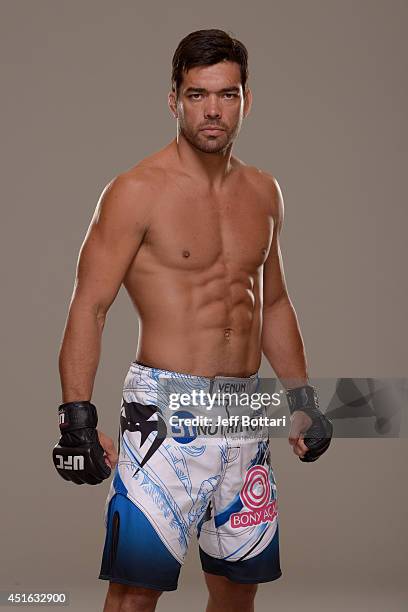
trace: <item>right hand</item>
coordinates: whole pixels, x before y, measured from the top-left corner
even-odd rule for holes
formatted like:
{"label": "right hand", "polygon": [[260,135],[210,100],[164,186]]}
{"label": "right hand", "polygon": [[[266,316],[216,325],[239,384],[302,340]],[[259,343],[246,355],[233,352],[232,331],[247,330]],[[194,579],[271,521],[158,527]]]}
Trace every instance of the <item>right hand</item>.
{"label": "right hand", "polygon": [[107,460],[112,455],[111,446],[112,441],[106,437],[107,448],[106,451],[101,444],[96,427],[98,421],[96,407],[88,401],[66,402],[59,407],[59,421],[61,436],[59,443],[53,448],[53,459],[56,470],[63,479],[79,484],[89,483],[93,485],[98,484],[111,475],[111,468],[106,460],[104,451],[108,454]]}
{"label": "right hand", "polygon": [[105,452],[104,453],[105,462],[111,469],[115,469],[118,461],[118,454],[115,447],[113,440],[108,436],[99,430],[98,431],[98,435],[99,441],[101,445]]}

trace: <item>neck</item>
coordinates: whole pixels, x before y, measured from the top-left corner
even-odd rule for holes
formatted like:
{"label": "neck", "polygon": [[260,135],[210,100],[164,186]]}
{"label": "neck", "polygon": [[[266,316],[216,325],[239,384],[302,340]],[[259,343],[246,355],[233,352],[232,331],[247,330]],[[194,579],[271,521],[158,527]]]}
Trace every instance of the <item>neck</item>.
{"label": "neck", "polygon": [[201,179],[207,183],[210,189],[216,189],[222,186],[223,182],[230,172],[232,167],[231,161],[232,147],[231,143],[224,151],[217,153],[206,153],[199,150],[194,147],[186,140],[182,134],[178,134],[178,137],[174,139],[172,144],[175,148],[178,159],[184,170],[186,170],[199,180]]}

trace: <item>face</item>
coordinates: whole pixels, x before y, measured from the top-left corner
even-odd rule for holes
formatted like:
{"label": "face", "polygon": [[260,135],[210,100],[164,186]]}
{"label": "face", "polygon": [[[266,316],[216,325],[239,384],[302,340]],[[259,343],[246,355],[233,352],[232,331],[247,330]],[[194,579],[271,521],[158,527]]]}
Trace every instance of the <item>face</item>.
{"label": "face", "polygon": [[242,89],[240,67],[236,62],[224,61],[213,65],[195,67],[184,73],[183,80],[180,86],[177,100],[173,91],[169,95],[169,105],[174,115],[178,120],[178,130],[190,144],[200,151],[206,153],[221,153],[230,146],[237,136],[240,130],[243,118],[248,114],[251,102],[251,93],[248,89],[245,97]]}

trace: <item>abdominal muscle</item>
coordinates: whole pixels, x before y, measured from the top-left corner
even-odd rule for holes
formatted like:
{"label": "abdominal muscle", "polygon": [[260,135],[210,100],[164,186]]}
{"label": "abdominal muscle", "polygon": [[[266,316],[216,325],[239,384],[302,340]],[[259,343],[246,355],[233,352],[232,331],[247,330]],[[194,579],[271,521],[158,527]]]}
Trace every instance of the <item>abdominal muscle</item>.
{"label": "abdominal muscle", "polygon": [[147,366],[210,377],[217,375],[243,377],[249,376],[258,370],[261,359],[261,315],[258,273],[252,274],[238,269],[234,275],[216,268],[204,272],[158,268],[154,270],[142,269],[135,270],[127,277],[125,285],[139,316],[139,340],[135,360]]}

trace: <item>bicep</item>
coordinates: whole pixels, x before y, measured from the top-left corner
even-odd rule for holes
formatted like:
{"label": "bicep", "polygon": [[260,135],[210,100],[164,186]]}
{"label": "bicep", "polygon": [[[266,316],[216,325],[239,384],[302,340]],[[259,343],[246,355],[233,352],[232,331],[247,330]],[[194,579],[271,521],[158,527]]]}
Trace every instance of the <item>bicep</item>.
{"label": "bicep", "polygon": [[94,309],[98,313],[105,314],[116,297],[128,268],[139,248],[146,230],[147,219],[141,187],[125,177],[117,177],[104,189],[98,202],[79,254],[77,265],[73,300],[78,300]]}
{"label": "bicep", "polygon": [[279,239],[284,217],[284,206],[282,194],[277,180],[273,178],[273,186],[271,199],[272,211],[274,222],[273,236],[269,253],[264,265],[263,274],[263,309],[271,306],[278,300],[287,295],[287,288],[285,279],[283,262]]}

